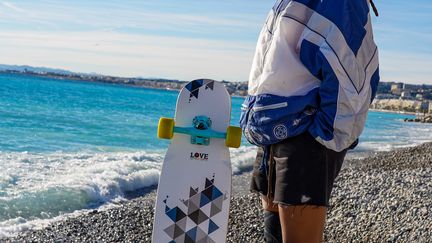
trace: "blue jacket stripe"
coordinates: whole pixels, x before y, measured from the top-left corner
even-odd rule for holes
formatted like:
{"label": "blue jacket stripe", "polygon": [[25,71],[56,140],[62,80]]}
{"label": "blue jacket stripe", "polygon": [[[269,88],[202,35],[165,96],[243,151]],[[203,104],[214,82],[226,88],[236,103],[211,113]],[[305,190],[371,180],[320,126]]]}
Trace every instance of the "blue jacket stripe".
{"label": "blue jacket stripe", "polygon": [[379,69],[378,67],[372,76],[370,82],[372,93],[370,102],[371,104],[376,95],[378,85],[380,78],[379,73]]}
{"label": "blue jacket stripe", "polygon": [[[293,2],[284,14],[284,17],[292,19],[305,26],[309,30],[304,32],[302,38],[313,42],[318,45],[326,44],[332,51],[336,55],[341,66],[350,81],[359,94],[362,90],[367,74],[366,74],[364,65],[370,60],[371,49],[376,49],[372,36],[372,30],[369,28],[370,24],[370,17],[365,17],[366,21],[366,26],[361,26],[360,29],[364,30],[365,34],[358,40],[360,45],[356,52],[358,54],[358,58],[345,38],[344,33],[340,31],[336,25],[326,18],[315,11],[300,3],[296,2]],[[338,14],[342,16],[344,14]]]}
{"label": "blue jacket stripe", "polygon": [[[368,20],[367,18],[368,14],[363,13],[369,13],[369,8],[366,0],[361,1],[355,0],[306,0],[296,0],[292,2],[297,2],[305,5],[310,8],[315,10],[319,14],[334,23],[343,35],[351,50],[356,54],[358,50],[359,50],[366,32],[363,27],[365,26]],[[350,14],[339,14],[344,12],[350,12]]]}
{"label": "blue jacket stripe", "polygon": [[320,47],[312,43],[305,40],[302,44],[301,49],[300,56],[303,63],[312,73],[315,76],[323,80],[319,89],[320,104],[313,123],[309,129],[310,133],[315,137],[320,137],[325,140],[328,141],[333,139],[333,127],[337,109],[339,87],[339,83],[329,63],[320,51]]}

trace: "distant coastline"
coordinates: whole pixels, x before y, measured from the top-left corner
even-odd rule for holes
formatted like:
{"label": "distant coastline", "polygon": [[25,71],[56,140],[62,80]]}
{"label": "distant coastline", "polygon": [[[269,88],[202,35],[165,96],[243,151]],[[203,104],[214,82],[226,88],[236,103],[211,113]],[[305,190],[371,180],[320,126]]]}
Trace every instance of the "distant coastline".
{"label": "distant coastline", "polygon": [[[63,80],[68,80],[86,82],[102,83],[135,87],[157,89],[177,91],[181,89],[188,81],[184,81],[172,79],[152,78],[139,78],[119,77],[95,74],[75,73],[63,70],[44,68],[36,68],[28,66],[22,66],[0,65],[0,74],[31,75],[29,76],[42,77]],[[230,95],[242,97],[246,96],[247,92],[247,82],[235,81],[222,81],[225,85]]]}

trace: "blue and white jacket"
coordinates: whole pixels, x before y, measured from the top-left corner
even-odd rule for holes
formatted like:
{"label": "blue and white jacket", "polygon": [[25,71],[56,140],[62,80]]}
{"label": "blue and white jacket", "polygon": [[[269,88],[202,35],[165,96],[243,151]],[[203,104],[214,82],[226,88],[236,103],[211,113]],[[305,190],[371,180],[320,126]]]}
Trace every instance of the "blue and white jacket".
{"label": "blue and white jacket", "polygon": [[355,143],[364,128],[369,106],[375,95],[379,79],[377,47],[374,42],[368,0],[278,0],[268,16],[259,38],[249,80],[248,96],[244,102],[240,122],[244,133],[249,142],[261,146],[272,144],[307,131],[319,142],[328,148],[337,151],[342,151]]}

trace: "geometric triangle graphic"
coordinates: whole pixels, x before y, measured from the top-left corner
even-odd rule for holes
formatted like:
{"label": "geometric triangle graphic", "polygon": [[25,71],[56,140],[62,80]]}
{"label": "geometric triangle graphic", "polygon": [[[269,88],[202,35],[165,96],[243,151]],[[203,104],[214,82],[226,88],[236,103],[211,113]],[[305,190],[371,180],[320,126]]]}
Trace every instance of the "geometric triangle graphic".
{"label": "geometric triangle graphic", "polygon": [[[209,196],[208,198],[205,194],[205,191],[204,191],[201,193],[200,204],[199,203],[200,207],[202,207],[208,203],[210,202]],[[210,195],[211,197],[211,193],[209,193]]]}
{"label": "geometric triangle graphic", "polygon": [[176,225],[180,227],[183,231],[186,231],[186,227],[187,219],[189,218],[185,217],[184,218],[180,220],[177,222],[176,221]]}
{"label": "geometric triangle graphic", "polygon": [[174,208],[173,208],[167,212],[166,211],[166,215],[174,222],[177,222],[186,216],[186,215],[180,208],[176,207]]}
{"label": "geometric triangle graphic", "polygon": [[174,230],[174,237],[172,238],[176,238],[185,233],[179,226],[175,225]]}
{"label": "geometric triangle graphic", "polygon": [[211,199],[214,200],[219,197],[223,195],[221,191],[216,187],[213,187],[212,194],[212,195]]}
{"label": "geometric triangle graphic", "polygon": [[178,208],[176,216],[176,222],[177,222],[185,217],[186,217],[186,215],[180,208],[176,207],[177,208]]}
{"label": "geometric triangle graphic", "polygon": [[214,187],[212,184],[211,185],[205,188],[206,189],[202,191],[202,195],[203,193],[211,202],[212,200],[212,191]]}
{"label": "geometric triangle graphic", "polygon": [[203,80],[194,80],[186,85],[185,88],[190,91],[190,98],[194,97],[197,98],[198,98],[199,93],[199,89],[203,84]]}
{"label": "geometric triangle graphic", "polygon": [[172,225],[168,227],[164,230],[171,239],[174,239],[175,238],[174,235],[175,224],[172,224]]}
{"label": "geometric triangle graphic", "polygon": [[194,212],[200,208],[191,201],[190,200],[188,206],[187,204],[188,208],[188,215],[192,213],[193,212]]}
{"label": "geometric triangle graphic", "polygon": [[181,200],[179,201],[183,202],[183,203],[186,207],[188,205],[188,201],[190,200]]}
{"label": "geometric triangle graphic", "polygon": [[194,90],[198,89],[203,85],[203,81],[202,79],[200,80],[195,80],[189,83],[184,87],[191,92]]}
{"label": "geometric triangle graphic", "polygon": [[185,240],[185,234],[181,234],[179,237],[175,238],[173,242],[175,243],[178,242],[176,243],[180,242],[184,242]]}
{"label": "geometric triangle graphic", "polygon": [[211,206],[210,217],[212,217],[222,211],[222,209],[218,207],[218,205],[213,202],[212,202]]}
{"label": "geometric triangle graphic", "polygon": [[217,224],[215,223],[210,219],[209,221],[208,234],[210,234],[217,230],[218,228],[219,230],[219,226],[215,225]]}
{"label": "geometric triangle graphic", "polygon": [[191,91],[190,96],[191,99],[193,97],[198,98],[199,93],[199,89]]}
{"label": "geometric triangle graphic", "polygon": [[197,226],[193,228],[187,232],[186,233],[187,236],[195,242],[196,242],[197,228],[198,228]]}
{"label": "geometric triangle graphic", "polygon": [[215,241],[208,236],[205,236],[204,238],[197,242],[198,243],[215,243]]}
{"label": "geometric triangle graphic", "polygon": [[206,215],[210,215],[211,209],[211,203],[208,204],[200,208],[200,210],[206,214]]}
{"label": "geometric triangle graphic", "polygon": [[213,185],[213,181],[208,179],[209,178],[206,178],[205,187],[206,188],[210,187],[209,186]]}
{"label": "geometric triangle graphic", "polygon": [[219,197],[217,198],[212,202],[217,208],[222,209],[222,207],[224,199],[223,197]]}
{"label": "geometric triangle graphic", "polygon": [[197,242],[192,239],[186,234],[185,233],[185,237],[183,242],[181,243],[185,242],[183,243],[193,243]]}
{"label": "geometric triangle graphic", "polygon": [[197,227],[196,241],[198,242],[199,241],[208,235],[199,227]]}
{"label": "geometric triangle graphic", "polygon": [[213,90],[214,86],[214,81],[209,81],[211,82],[207,82],[206,85],[206,89],[210,89]]}
{"label": "geometric triangle graphic", "polygon": [[194,195],[190,198],[189,199],[189,205],[192,204],[198,206],[200,203],[200,194],[196,194]]}
{"label": "geometric triangle graphic", "polygon": [[166,211],[166,214],[173,222],[176,222],[176,212],[177,208],[172,208],[174,209],[170,209],[167,213]]}
{"label": "geometric triangle graphic", "polygon": [[196,224],[198,224],[198,223],[199,209],[195,211],[188,215],[189,218],[193,220],[192,221]]}
{"label": "geometric triangle graphic", "polygon": [[[222,211],[224,200],[228,199],[229,195],[228,193],[223,194],[221,190],[214,184],[215,181],[213,173],[213,179],[205,178],[205,186],[201,191],[199,187],[190,187],[188,199],[179,199],[180,203],[177,207],[171,208],[167,205],[168,197],[164,200],[165,206],[165,214],[175,223],[164,229],[164,232],[170,237],[169,242],[215,243],[215,241],[208,235],[221,228],[216,224],[217,220],[211,218]],[[205,80],[206,89],[213,89],[212,84],[206,81]],[[200,85],[200,82],[196,82],[195,88]],[[191,93],[199,88],[191,91]]]}
{"label": "geometric triangle graphic", "polygon": [[208,219],[208,216],[203,212],[199,209],[195,211],[188,215],[190,219],[192,219],[193,222],[198,225]]}
{"label": "geometric triangle graphic", "polygon": [[200,224],[209,218],[202,210],[199,210],[198,221],[197,225],[198,224]]}
{"label": "geometric triangle graphic", "polygon": [[198,192],[198,188],[194,189],[195,188],[190,187],[190,190],[189,197],[191,197],[197,193]]}

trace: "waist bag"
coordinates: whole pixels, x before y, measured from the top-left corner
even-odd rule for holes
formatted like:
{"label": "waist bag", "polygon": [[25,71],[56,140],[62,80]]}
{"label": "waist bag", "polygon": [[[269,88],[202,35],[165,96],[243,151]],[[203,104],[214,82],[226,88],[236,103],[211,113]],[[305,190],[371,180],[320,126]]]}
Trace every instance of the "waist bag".
{"label": "waist bag", "polygon": [[312,122],[317,109],[318,100],[318,89],[314,89],[304,96],[297,96],[285,97],[268,94],[263,94],[255,96],[248,96],[245,100],[242,106],[240,121],[240,125],[247,140],[251,143],[258,146],[264,146],[277,143],[287,138],[298,135],[306,131],[308,127]]}

